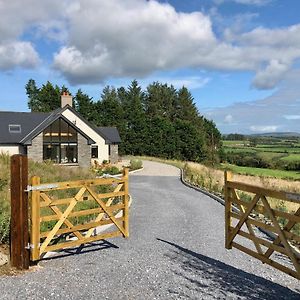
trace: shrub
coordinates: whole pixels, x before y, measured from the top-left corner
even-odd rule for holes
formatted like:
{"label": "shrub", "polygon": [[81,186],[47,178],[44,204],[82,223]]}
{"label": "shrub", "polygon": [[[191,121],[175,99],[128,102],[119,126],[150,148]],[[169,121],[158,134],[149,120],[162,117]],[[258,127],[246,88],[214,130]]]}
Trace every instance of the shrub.
{"label": "shrub", "polygon": [[97,174],[98,176],[102,176],[103,174],[107,174],[114,175],[119,174],[121,173],[119,169],[115,166],[108,166],[102,169],[97,170]]}
{"label": "shrub", "polygon": [[9,214],[0,212],[0,244],[3,243],[9,243],[10,231],[10,218]]}
{"label": "shrub", "polygon": [[130,162],[130,167],[129,165],[130,170],[134,170],[141,169],[142,167],[142,161],[138,159],[131,159]]}

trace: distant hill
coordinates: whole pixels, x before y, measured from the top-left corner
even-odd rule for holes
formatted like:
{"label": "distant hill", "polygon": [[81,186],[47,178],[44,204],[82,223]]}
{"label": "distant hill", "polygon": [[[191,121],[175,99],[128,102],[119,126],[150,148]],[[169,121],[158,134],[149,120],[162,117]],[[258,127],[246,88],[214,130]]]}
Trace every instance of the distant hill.
{"label": "distant hill", "polygon": [[300,137],[300,133],[294,132],[274,132],[270,133],[266,133],[256,134],[252,134],[249,136],[266,137],[273,137],[277,138],[276,137],[280,138],[289,137]]}

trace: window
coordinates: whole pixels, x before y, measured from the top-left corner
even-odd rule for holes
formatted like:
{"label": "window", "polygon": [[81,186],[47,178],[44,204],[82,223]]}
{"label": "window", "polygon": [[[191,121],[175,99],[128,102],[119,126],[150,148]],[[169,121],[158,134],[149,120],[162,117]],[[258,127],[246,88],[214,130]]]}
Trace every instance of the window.
{"label": "window", "polygon": [[21,125],[17,124],[9,124],[9,132],[12,133],[21,133]]}
{"label": "window", "polygon": [[98,158],[98,146],[92,146],[91,151],[91,157],[94,158]]}
{"label": "window", "polygon": [[49,159],[57,163],[77,163],[78,161],[77,131],[75,129],[62,119],[58,119],[45,129],[43,133],[43,159],[45,160]]}

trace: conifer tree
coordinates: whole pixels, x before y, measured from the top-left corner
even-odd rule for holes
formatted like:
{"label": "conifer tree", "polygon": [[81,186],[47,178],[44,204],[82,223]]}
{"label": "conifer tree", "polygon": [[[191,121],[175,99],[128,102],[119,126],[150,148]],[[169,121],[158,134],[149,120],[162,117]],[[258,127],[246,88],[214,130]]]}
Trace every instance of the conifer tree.
{"label": "conifer tree", "polygon": [[95,110],[95,105],[92,100],[87,94],[83,93],[81,89],[79,89],[76,94],[74,99],[76,111],[86,119],[89,121],[94,122],[96,121]]}

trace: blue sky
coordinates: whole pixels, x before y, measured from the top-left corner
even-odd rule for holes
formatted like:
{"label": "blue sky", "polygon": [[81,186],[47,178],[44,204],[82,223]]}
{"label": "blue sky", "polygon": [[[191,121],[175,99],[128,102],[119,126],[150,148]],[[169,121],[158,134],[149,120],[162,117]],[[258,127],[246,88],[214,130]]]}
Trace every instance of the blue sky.
{"label": "blue sky", "polygon": [[300,109],[300,89],[299,85],[300,71],[300,0],[165,0],[157,1],[135,0],[43,0],[28,0],[26,6],[35,8],[31,10],[24,9],[23,0],[6,1],[0,0],[0,85],[2,93],[0,100],[0,110],[27,111],[27,99],[24,86],[30,78],[34,78],[39,86],[48,80],[55,84],[68,86],[73,94],[80,88],[95,99],[99,99],[102,89],[105,85],[126,86],[135,78],[144,87],[154,81],[166,82],[178,88],[184,85],[190,89],[200,112],[210,119],[214,120],[221,132],[259,133],[266,132],[299,131]]}

